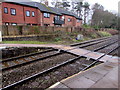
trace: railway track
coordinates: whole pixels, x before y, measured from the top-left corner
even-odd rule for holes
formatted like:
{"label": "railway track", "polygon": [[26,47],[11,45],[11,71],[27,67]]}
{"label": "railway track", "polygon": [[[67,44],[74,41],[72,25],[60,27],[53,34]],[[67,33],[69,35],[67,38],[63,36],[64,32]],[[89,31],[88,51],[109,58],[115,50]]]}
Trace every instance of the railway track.
{"label": "railway track", "polygon": [[72,47],[80,45],[85,44],[92,42],[94,42],[100,40],[104,40],[112,37],[104,37],[102,38],[101,38],[90,40],[79,43],[72,44],[69,46],[73,46]]}
{"label": "railway track", "polygon": [[55,49],[50,49],[52,50],[48,50],[41,52],[30,54],[17,57],[13,57],[13,58],[0,61],[1,64],[2,62],[2,70],[6,70],[21,66],[22,65],[24,65],[29,64],[42,59],[49,58],[50,56],[54,56],[62,53],[57,53]]}
{"label": "railway track", "polygon": [[[52,57],[58,55],[62,54],[64,52],[57,52],[57,50],[53,49],[55,50],[52,49],[50,50],[49,50],[42,52],[35,53],[22,56],[15,57],[8,59],[0,61],[0,62],[2,65],[2,69],[0,70],[4,70],[2,71],[11,69],[15,68],[29,64],[37,61],[42,60],[46,58]],[[97,43],[102,43],[106,41],[110,40],[114,37],[109,37],[111,38],[103,38],[106,40],[100,39],[99,40],[101,41],[94,42],[97,40],[91,41],[94,43],[87,44],[89,43],[87,42],[84,43],[88,43],[86,44],[78,47],[80,48],[89,47],[91,45],[93,45]],[[83,42],[82,44],[84,44]]]}
{"label": "railway track", "polygon": [[[97,63],[102,63],[98,61],[100,60],[99,59],[106,55],[111,53],[118,49],[120,46],[115,46],[117,47],[111,48],[111,50],[105,52],[105,54],[101,56],[101,57],[96,60],[90,58],[89,60],[87,57],[81,56],[77,56],[73,55],[75,56],[70,56],[70,59],[67,58],[67,60],[63,60],[63,62],[58,63],[51,67],[47,69],[40,71],[39,68],[37,73],[27,77],[28,78],[25,78],[21,80],[19,80],[12,84],[10,82],[10,85],[5,85],[4,84],[3,89],[7,89],[14,88],[16,86],[18,86],[22,84],[24,87],[23,83],[24,83],[29,86],[29,85],[25,83],[30,81],[28,80],[34,80],[32,79],[36,80],[34,79],[39,78],[38,76],[39,76],[41,77],[43,74],[50,73],[54,72],[53,75],[55,72],[53,71],[60,71],[64,68],[62,67],[66,67],[70,69],[67,70],[72,70],[69,68],[73,67],[71,68],[73,69],[74,66],[77,68],[76,66],[80,67],[76,70],[81,71],[85,70],[93,65],[95,65]],[[112,41],[112,42],[98,48],[98,47],[91,51],[98,51],[105,48],[110,46],[114,43],[118,41],[117,39],[116,41]],[[62,55],[63,53],[62,51],[62,54],[60,54],[57,56],[61,59],[60,60],[62,59],[60,58],[67,57],[67,56],[68,55],[59,57],[59,55]],[[60,69],[58,68],[62,68],[61,70],[58,70]],[[45,58],[45,59],[49,59],[50,57],[49,58]],[[54,57],[53,61],[55,59]],[[78,71],[74,70],[76,71],[75,73]],[[43,75],[42,79],[44,77]],[[64,53],[66,53],[65,51]],[[53,58],[52,56],[51,58]],[[45,88],[47,88],[46,86]],[[39,64],[38,65],[39,67]]]}
{"label": "railway track", "polygon": [[[87,50],[92,50],[93,49],[101,46],[104,45],[109,42],[109,40],[113,41],[116,40],[116,37],[118,40],[117,36],[115,36],[107,38],[103,39],[105,38],[101,39],[95,40],[97,39],[88,41],[84,42],[86,43],[83,42],[71,45],[69,46],[75,47],[72,49],[80,48],[89,49]],[[71,48],[70,50],[72,50]],[[90,42],[91,41],[93,42]],[[93,48],[92,49],[92,47],[93,47]]]}
{"label": "railway track", "polygon": [[[111,36],[111,37],[98,38],[98,39],[88,40],[88,41],[80,42],[80,43],[75,43],[75,44],[72,44],[70,45],[71,47],[77,47],[82,45],[86,45],[86,46],[90,44],[90,45],[93,45],[98,43],[101,43],[96,41],[100,41],[103,42],[110,39],[109,39],[116,38],[119,36],[115,35],[115,36]],[[91,42],[92,44],[90,44]],[[96,42],[96,43],[93,43]],[[88,44],[86,45],[86,44]]]}

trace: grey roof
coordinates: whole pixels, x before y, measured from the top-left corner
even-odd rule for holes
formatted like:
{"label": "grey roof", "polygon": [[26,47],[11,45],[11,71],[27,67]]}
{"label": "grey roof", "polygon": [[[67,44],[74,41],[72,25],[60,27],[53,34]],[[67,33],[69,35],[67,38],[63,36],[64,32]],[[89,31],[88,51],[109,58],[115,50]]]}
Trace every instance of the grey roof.
{"label": "grey roof", "polygon": [[58,8],[52,7],[48,7],[45,5],[41,3],[35,2],[19,2],[15,1],[17,2],[13,1],[10,1],[10,2],[18,4],[25,5],[33,7],[40,9],[40,11],[45,12],[47,12],[55,14],[60,15],[64,14],[76,17],[78,19],[82,19],[79,17],[77,17],[79,16],[69,11]]}
{"label": "grey roof", "polygon": [[62,12],[60,13],[68,15],[73,16],[78,19],[81,19],[78,15],[70,11],[65,10],[58,8],[57,8],[59,12]]}
{"label": "grey roof", "polygon": [[53,7],[49,7],[51,10],[60,15],[62,15],[62,14],[61,11],[60,13],[58,9]]}

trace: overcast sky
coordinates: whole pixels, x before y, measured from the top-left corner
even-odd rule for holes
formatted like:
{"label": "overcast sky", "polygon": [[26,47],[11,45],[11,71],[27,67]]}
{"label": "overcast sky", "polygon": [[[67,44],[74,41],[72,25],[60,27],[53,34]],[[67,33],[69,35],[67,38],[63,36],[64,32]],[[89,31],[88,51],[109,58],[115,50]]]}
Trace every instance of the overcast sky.
{"label": "overcast sky", "polygon": [[104,6],[104,8],[110,11],[113,11],[118,12],[118,3],[120,0],[83,0],[88,2],[92,5],[97,2],[98,3]]}

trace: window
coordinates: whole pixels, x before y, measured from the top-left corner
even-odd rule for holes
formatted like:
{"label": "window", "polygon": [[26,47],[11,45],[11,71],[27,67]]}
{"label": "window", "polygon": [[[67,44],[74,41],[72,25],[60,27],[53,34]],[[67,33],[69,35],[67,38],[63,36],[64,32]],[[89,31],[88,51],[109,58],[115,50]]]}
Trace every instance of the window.
{"label": "window", "polygon": [[48,17],[50,17],[50,14],[48,12]]}
{"label": "window", "polygon": [[71,20],[72,19],[68,18],[68,22],[71,22]]}
{"label": "window", "polygon": [[78,24],[80,21],[78,18],[77,20]]}
{"label": "window", "polygon": [[56,21],[57,20],[60,20],[60,16],[55,16]]}
{"label": "window", "polygon": [[11,25],[15,26],[16,25],[18,24],[16,23],[11,23]]}
{"label": "window", "polygon": [[27,26],[28,24],[28,26],[32,24],[28,23]]}
{"label": "window", "polygon": [[50,26],[50,24],[44,24],[44,26]]}
{"label": "window", "polygon": [[30,17],[30,11],[26,11],[26,16],[29,17]]}
{"label": "window", "polygon": [[4,9],[4,13],[8,14],[8,8],[6,6]]}
{"label": "window", "polygon": [[34,17],[35,16],[35,12],[33,10],[32,12],[32,17]]}
{"label": "window", "polygon": [[16,9],[11,8],[11,15],[16,15]]}
{"label": "window", "polygon": [[47,18],[51,17],[50,16],[50,14],[48,13],[44,13],[44,17]]}

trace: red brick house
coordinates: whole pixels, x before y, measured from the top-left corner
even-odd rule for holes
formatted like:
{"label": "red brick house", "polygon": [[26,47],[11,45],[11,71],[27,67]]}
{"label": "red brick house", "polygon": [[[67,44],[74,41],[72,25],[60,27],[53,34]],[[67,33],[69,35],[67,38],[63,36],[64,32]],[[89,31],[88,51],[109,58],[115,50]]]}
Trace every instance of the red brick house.
{"label": "red brick house", "polygon": [[[0,24],[5,25],[32,25],[49,26],[80,26],[81,24],[81,22],[77,22],[77,18],[76,15],[70,13],[70,12],[58,9],[52,7],[48,7],[42,4],[34,2],[20,2],[22,3],[18,2],[4,2],[0,3]],[[80,17],[79,20],[81,21]]]}
{"label": "red brick house", "polygon": [[[75,27],[83,25],[82,24],[82,19],[75,14],[69,11],[63,10],[64,9],[59,9],[57,8],[56,12],[59,12],[62,14],[62,18],[64,19],[64,24],[61,25],[66,27],[67,26],[74,26]],[[55,7],[54,10],[55,12]],[[59,11],[57,11],[57,10],[58,10]]]}
{"label": "red brick house", "polygon": [[1,6],[2,3],[0,1],[0,25],[2,25],[2,4]]}
{"label": "red brick house", "polygon": [[[3,25],[17,25],[15,24],[20,25],[32,25],[30,24],[35,25],[41,24],[40,23],[38,20],[38,17],[39,19],[40,21],[41,17],[40,19],[39,17],[42,13],[40,12],[39,11],[37,8],[23,5],[18,4],[14,3],[3,2],[2,5],[2,21]],[[37,15],[39,14],[39,16]]]}

